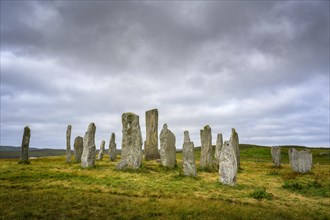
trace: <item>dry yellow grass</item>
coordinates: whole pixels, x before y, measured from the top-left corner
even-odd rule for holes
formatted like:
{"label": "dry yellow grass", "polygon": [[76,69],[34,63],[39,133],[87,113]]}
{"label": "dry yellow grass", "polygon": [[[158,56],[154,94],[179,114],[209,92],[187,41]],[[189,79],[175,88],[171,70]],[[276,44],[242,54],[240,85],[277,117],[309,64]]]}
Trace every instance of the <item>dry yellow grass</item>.
{"label": "dry yellow grass", "polygon": [[[114,169],[117,162],[109,162],[107,155],[102,161],[98,161],[95,169],[82,169],[79,164],[65,164],[65,157],[51,157],[32,160],[30,165],[23,165],[17,164],[17,160],[0,159],[0,219],[94,219],[98,218],[109,219],[186,219],[194,218],[201,219],[330,219],[330,164],[315,165],[311,173],[303,175],[294,174],[288,165],[284,164],[281,169],[274,169],[270,162],[259,162],[248,160],[241,160],[241,169],[238,174],[236,187],[231,187],[220,184],[217,172],[199,172],[197,178],[180,176],[180,168],[181,160],[178,160],[179,167],[171,170],[162,167],[154,161],[143,161],[143,167],[139,170],[118,171]],[[267,192],[273,195],[272,199],[255,199],[251,195],[257,188],[265,188]],[[287,180],[304,185],[304,189],[287,189],[282,187]]]}

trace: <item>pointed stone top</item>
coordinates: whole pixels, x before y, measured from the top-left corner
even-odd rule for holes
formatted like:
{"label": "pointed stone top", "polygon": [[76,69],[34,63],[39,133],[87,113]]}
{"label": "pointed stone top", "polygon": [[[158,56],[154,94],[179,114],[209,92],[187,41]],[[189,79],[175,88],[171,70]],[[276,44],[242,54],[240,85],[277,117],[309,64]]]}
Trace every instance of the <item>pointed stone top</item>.
{"label": "pointed stone top", "polygon": [[96,128],[95,124],[93,122],[89,124],[88,129],[89,130],[95,130]]}
{"label": "pointed stone top", "polygon": [[236,133],[236,132],[235,128],[232,128],[232,133]]}
{"label": "pointed stone top", "polygon": [[67,127],[68,129],[72,129],[70,128],[73,126],[69,125]]}
{"label": "pointed stone top", "polygon": [[168,127],[166,123],[163,125],[163,129],[167,129]]}
{"label": "pointed stone top", "polygon": [[189,131],[184,131],[184,143],[192,142],[190,140],[189,134]]}

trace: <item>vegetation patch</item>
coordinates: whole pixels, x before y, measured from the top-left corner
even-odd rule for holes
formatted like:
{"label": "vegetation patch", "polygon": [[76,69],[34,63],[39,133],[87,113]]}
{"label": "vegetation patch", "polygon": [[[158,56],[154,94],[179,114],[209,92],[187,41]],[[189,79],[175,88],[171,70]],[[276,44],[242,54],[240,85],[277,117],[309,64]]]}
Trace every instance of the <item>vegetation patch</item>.
{"label": "vegetation patch", "polygon": [[266,188],[262,187],[260,188],[256,188],[251,194],[250,192],[250,197],[254,198],[255,199],[262,200],[260,199],[265,199],[269,200],[273,198],[273,194],[266,191]]}

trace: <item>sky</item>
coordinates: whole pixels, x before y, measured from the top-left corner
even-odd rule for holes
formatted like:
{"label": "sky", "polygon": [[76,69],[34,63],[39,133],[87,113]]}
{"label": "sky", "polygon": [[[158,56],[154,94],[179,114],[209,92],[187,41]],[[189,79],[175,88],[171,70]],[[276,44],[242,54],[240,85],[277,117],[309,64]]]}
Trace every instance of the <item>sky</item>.
{"label": "sky", "polygon": [[65,149],[66,125],[72,125],[71,145],[77,135],[83,136],[90,122],[94,122],[96,126],[95,146],[100,147],[101,140],[105,140],[107,149],[111,134],[115,132],[117,145],[120,149],[122,135],[121,115],[125,112],[133,112],[139,115],[142,136],[145,141],[145,111],[156,108],[159,112],[159,134],[165,122],[176,137],[176,148],[182,148],[184,131],[188,130],[195,146],[200,146],[200,131],[206,124],[212,128],[212,140],[215,145],[217,133],[222,133],[224,141],[230,138],[231,128],[236,128],[241,143],[265,145],[302,145],[310,147],[329,147],[329,1],[129,1],[1,1],[1,145],[20,146],[24,127],[28,125],[31,129],[30,147]]}

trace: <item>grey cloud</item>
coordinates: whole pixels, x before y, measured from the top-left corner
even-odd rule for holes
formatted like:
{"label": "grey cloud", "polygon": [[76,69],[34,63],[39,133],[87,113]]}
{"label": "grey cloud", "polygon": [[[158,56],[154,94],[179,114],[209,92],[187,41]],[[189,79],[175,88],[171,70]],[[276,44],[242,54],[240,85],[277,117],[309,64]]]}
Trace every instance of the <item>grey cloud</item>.
{"label": "grey cloud", "polygon": [[123,112],[132,111],[140,115],[141,126],[144,135],[144,111],[157,107],[160,113],[160,129],[164,122],[176,133],[179,147],[184,128],[189,130],[194,141],[199,144],[199,129],[209,123],[214,133],[223,132],[225,139],[229,138],[231,127],[236,127],[240,134],[241,141],[268,145],[286,143],[329,146],[328,114],[329,104],[329,16],[328,12],[329,2],[238,1],[202,2],[143,2],[97,1],[43,2],[37,1],[17,2],[1,1],[1,144],[19,144],[21,129],[26,124],[30,124],[35,136],[33,146],[65,147],[63,132],[69,123],[73,125],[73,135],[82,135],[90,121],[94,121],[97,126],[97,143],[102,139],[108,139],[112,131],[116,131],[120,147],[121,127],[120,117]]}

